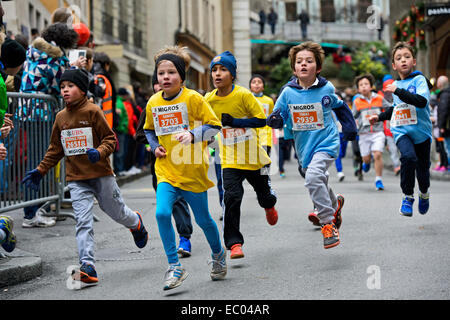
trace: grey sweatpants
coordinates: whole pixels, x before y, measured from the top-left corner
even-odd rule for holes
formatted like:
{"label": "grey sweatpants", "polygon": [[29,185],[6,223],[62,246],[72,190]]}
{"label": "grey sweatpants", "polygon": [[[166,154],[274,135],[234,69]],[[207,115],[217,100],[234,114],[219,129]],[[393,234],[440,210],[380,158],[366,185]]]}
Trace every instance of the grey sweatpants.
{"label": "grey sweatpants", "polygon": [[324,152],[317,152],[313,157],[305,172],[305,185],[309,191],[312,202],[318,211],[318,215],[321,224],[326,224],[331,223],[334,218],[334,214],[337,207],[337,199],[335,194],[329,186],[328,181],[329,176],[328,169],[334,162],[335,158]]}
{"label": "grey sweatpants", "polygon": [[101,209],[115,221],[130,229],[134,229],[138,227],[139,221],[138,215],[128,207],[124,203],[118,186],[116,182],[115,177],[111,175],[99,178],[77,181],[70,181],[68,184],[70,191],[74,213],[76,221],[76,239],[78,248],[80,264],[86,263],[95,265],[94,252],[93,206],[95,196]]}

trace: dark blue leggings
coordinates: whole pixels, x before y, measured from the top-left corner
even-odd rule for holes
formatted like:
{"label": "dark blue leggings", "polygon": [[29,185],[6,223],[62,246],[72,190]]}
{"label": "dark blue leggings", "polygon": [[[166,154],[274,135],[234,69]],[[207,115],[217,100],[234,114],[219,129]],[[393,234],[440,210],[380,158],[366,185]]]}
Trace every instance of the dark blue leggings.
{"label": "dark blue leggings", "polygon": [[427,193],[430,185],[430,172],[429,172],[431,164],[430,157],[431,139],[415,145],[409,136],[404,135],[397,140],[397,146],[401,154],[400,160],[401,162],[401,186],[402,192],[406,195],[413,195],[414,193],[415,179],[417,178],[419,189],[422,193]]}

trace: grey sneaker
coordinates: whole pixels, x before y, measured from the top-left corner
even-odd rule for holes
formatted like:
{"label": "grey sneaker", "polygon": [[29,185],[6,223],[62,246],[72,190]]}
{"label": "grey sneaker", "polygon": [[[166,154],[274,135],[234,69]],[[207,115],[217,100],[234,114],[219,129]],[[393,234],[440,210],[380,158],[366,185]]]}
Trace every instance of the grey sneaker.
{"label": "grey sneaker", "polygon": [[226,254],[226,250],[222,249],[221,253],[217,254],[212,254],[212,260],[208,263],[212,265],[212,269],[210,275],[212,280],[223,280],[225,277],[227,273]]}
{"label": "grey sneaker", "polygon": [[188,274],[184,268],[180,265],[178,266],[169,266],[169,267],[165,274],[164,285],[163,290],[168,290],[173,289],[181,285],[188,275]]}

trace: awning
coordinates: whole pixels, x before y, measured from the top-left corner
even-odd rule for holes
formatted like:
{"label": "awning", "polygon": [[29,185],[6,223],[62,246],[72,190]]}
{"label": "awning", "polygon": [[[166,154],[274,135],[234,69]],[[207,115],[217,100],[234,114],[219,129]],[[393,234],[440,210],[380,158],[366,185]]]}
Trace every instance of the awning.
{"label": "awning", "polygon": [[[301,41],[297,41],[299,42],[294,41],[276,40],[255,39],[251,39],[251,43],[260,44],[274,44],[293,45],[297,45],[301,43],[303,42]],[[331,48],[338,49],[341,45],[344,49],[345,48],[347,47],[344,45],[332,43],[322,42],[321,41],[320,45],[325,48]]]}

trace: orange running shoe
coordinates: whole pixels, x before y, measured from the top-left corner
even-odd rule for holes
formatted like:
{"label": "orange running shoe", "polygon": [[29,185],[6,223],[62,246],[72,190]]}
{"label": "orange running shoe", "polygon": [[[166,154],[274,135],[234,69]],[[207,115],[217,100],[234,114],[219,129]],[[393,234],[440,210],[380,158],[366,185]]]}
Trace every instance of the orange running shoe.
{"label": "orange running shoe", "polygon": [[243,258],[244,256],[244,254],[242,250],[242,245],[240,244],[234,244],[231,248],[231,249],[230,259],[236,259]]}
{"label": "orange running shoe", "polygon": [[334,223],[329,223],[331,224],[327,224],[323,225],[321,230],[324,238],[324,248],[326,249],[334,247],[340,244],[339,233],[339,232]]}
{"label": "orange running shoe", "polygon": [[267,222],[271,225],[275,225],[277,222],[278,218],[278,214],[276,209],[274,208],[276,207],[274,207],[267,209],[267,208],[265,209]]}

